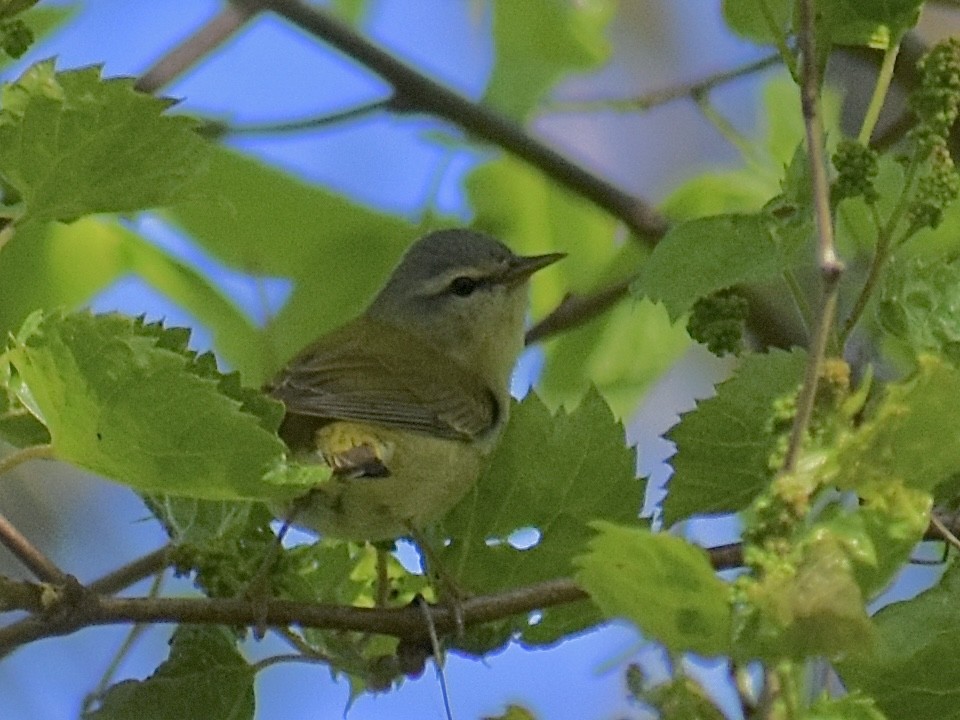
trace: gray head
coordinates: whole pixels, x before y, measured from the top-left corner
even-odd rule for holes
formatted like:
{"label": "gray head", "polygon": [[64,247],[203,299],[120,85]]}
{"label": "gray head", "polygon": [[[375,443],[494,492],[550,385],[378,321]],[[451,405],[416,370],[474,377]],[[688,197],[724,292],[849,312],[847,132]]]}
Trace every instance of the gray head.
{"label": "gray head", "polygon": [[451,229],[430,233],[411,246],[367,311],[369,317],[401,327],[422,338],[468,367],[475,367],[479,364],[497,365],[480,371],[482,375],[503,375],[506,364],[506,378],[522,345],[523,324],[527,300],[527,281],[534,272],[562,258],[562,253],[528,257],[517,255],[499,241],[477,232],[461,229]]}

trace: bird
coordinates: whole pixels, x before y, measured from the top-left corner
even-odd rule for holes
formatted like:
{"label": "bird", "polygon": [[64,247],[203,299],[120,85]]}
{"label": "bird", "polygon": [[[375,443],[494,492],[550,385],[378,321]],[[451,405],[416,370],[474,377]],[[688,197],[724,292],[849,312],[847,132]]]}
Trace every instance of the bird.
{"label": "bird", "polygon": [[497,239],[473,230],[454,228],[431,232],[411,245],[372,302],[355,318],[317,338],[293,358],[268,384],[267,391],[286,406],[279,434],[298,460],[328,464],[333,471],[330,480],[281,509],[297,525],[337,539],[374,542],[395,539],[438,520],[475,485],[508,420],[511,400],[509,390],[511,373],[523,346],[530,276],[566,256],[561,252],[521,257]]}

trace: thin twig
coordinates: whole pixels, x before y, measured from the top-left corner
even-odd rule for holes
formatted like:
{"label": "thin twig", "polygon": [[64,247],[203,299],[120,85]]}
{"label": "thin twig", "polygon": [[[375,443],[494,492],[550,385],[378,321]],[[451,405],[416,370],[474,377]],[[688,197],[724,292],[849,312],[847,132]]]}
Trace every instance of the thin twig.
{"label": "thin twig", "polygon": [[318,662],[324,662],[330,665],[333,661],[330,657],[322,653],[311,645],[299,635],[288,628],[274,628],[273,631],[276,636],[296,650],[300,654],[309,657]]}
{"label": "thin twig", "polygon": [[221,45],[239,30],[255,12],[251,9],[237,4],[226,3],[218,13],[189,37],[161,58],[137,80],[136,89],[146,93],[153,93],[171,82],[209,53]]}
{"label": "thin twig", "polygon": [[88,588],[92,593],[111,595],[165,569],[170,563],[170,556],[174,546],[168,545],[147,554],[105,575],[89,584]]}
{"label": "thin twig", "polygon": [[896,60],[899,53],[900,45],[899,40],[888,48],[884,55],[872,95],[857,140],[864,145],[869,145],[872,136],[884,104],[893,77]]}
{"label": "thin twig", "polygon": [[799,42],[801,53],[801,102],[803,113],[816,227],[818,236],[817,257],[822,283],[822,299],[819,318],[811,336],[809,354],[803,385],[797,401],[797,409],[782,471],[789,473],[795,470],[804,438],[812,415],[821,368],[832,332],[838,297],[839,283],[844,267],[836,253],[829,201],[829,189],[824,156],[824,133],[819,108],[820,83],[816,57],[812,0],[801,0]]}
{"label": "thin twig", "polygon": [[541,170],[562,185],[593,202],[622,221],[641,238],[652,244],[666,232],[666,220],[650,206],[576,164],[532,137],[518,124],[432,80],[357,34],[352,28],[321,11],[299,0],[235,0],[236,4],[251,10],[270,10],[339,50],[363,65],[391,85],[395,95],[394,110],[426,113],[451,122],[477,138],[490,142],[505,149]]}
{"label": "thin twig", "polygon": [[954,547],[960,550],[960,540],[940,519],[934,511],[930,517],[930,522],[948,543]]}
{"label": "thin twig", "polygon": [[562,113],[581,112],[593,112],[602,110],[621,111],[644,111],[678,99],[693,98],[704,95],[719,86],[748,75],[756,73],[781,63],[782,59],[778,52],[730,70],[719,72],[691,82],[683,83],[653,91],[635,98],[619,98],[588,100],[560,100],[548,102],[544,109],[548,112]]}
{"label": "thin twig", "polygon": [[880,280],[889,255],[890,245],[890,239],[884,231],[880,231],[873,258],[870,265],[867,278],[859,293],[849,314],[843,323],[840,335],[840,343],[843,347],[862,316],[868,304],[873,292]]}
{"label": "thin twig", "polygon": [[[389,110],[393,103],[392,98],[388,98],[362,104],[351,108],[335,112],[292,121],[274,123],[222,124],[215,122],[208,123],[207,127],[211,128],[216,136],[222,135],[255,134],[265,135],[272,134],[282,134],[325,127],[367,116],[382,110]],[[205,127],[204,134],[211,134]]]}
{"label": "thin twig", "polygon": [[439,639],[433,619],[431,607],[421,596],[417,596],[415,603],[422,612],[425,625],[428,631],[431,649],[433,654],[437,677],[441,692],[445,713],[447,720],[453,720],[453,716],[443,664],[443,655]]}
{"label": "thin twig", "polygon": [[0,459],[0,475],[7,473],[22,464],[31,460],[38,459],[52,459],[54,456],[54,451],[52,445],[48,444],[42,444],[21,448],[7,455]]}
{"label": "thin twig", "polygon": [[312,655],[306,655],[295,653],[289,653],[278,655],[270,656],[255,663],[250,667],[254,673],[258,673],[263,670],[271,666],[284,663],[295,662],[322,664],[329,664],[326,659]]}
{"label": "thin twig", "polygon": [[527,331],[524,343],[531,345],[548,337],[573,328],[585,323],[606,311],[628,295],[631,284],[636,280],[635,275],[589,295],[567,295],[555,309]]}
{"label": "thin twig", "polygon": [[[150,626],[141,622],[132,626],[126,636],[117,649],[107,667],[103,672],[94,689],[87,693],[82,703],[82,713],[89,713],[97,703],[101,702],[103,698],[112,684],[121,665],[127,657],[137,641]],[[163,579],[163,574],[157,574],[154,578],[149,593],[149,597],[158,597],[161,588]]]}
{"label": "thin twig", "polygon": [[0,543],[4,546],[40,581],[57,584],[63,584],[67,582],[68,576],[48,558],[19,531],[6,517],[0,514]]}

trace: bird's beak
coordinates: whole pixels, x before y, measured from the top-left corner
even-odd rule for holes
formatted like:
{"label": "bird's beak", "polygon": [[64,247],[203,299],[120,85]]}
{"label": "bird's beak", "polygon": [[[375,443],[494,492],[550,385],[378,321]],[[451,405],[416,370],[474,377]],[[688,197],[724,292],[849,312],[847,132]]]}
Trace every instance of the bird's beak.
{"label": "bird's beak", "polygon": [[508,285],[518,285],[527,279],[534,273],[566,257],[566,253],[551,253],[537,256],[518,256],[511,259],[509,264],[500,277],[500,281]]}

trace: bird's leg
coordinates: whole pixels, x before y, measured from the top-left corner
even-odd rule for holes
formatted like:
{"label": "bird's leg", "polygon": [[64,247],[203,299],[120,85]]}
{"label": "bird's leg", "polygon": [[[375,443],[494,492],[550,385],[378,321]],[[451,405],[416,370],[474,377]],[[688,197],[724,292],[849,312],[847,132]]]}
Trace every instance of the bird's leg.
{"label": "bird's leg", "polygon": [[312,498],[312,492],[308,492],[292,502],[274,539],[271,543],[259,566],[249,581],[243,593],[244,597],[258,604],[258,619],[253,628],[254,637],[259,640],[264,637],[266,629],[266,602],[269,598],[267,585],[270,572],[275,564],[282,549],[282,543],[285,536],[301,511],[309,504]]}
{"label": "bird's leg", "polygon": [[432,650],[435,660],[437,675],[441,690],[446,716],[450,720],[453,718],[450,702],[443,665],[444,665],[444,659],[429,604],[424,600],[422,596],[418,595],[414,601],[420,608],[423,614],[428,631]]}
{"label": "bird's leg", "polygon": [[460,588],[456,581],[445,569],[438,557],[432,545],[422,532],[408,523],[407,528],[412,538],[423,553],[426,574],[435,578],[439,587],[442,600],[448,602],[453,613],[457,637],[462,638],[465,634],[462,600],[469,595]]}
{"label": "bird's leg", "polygon": [[375,603],[376,607],[386,607],[390,596],[390,580],[388,570],[388,565],[390,554],[393,549],[394,545],[391,540],[388,544],[380,543],[373,543],[376,553],[376,558]]}

